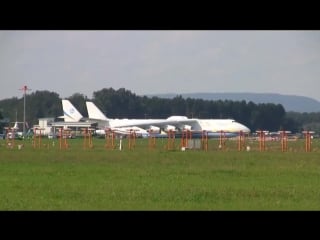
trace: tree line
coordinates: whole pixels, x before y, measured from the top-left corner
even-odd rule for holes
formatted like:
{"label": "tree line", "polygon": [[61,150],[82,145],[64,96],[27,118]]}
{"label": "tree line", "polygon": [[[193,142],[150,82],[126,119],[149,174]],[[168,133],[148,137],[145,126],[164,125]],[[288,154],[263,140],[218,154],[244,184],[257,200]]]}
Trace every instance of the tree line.
{"label": "tree line", "polygon": [[[182,98],[181,94],[171,99],[155,97],[139,96],[123,88],[116,90],[112,88],[105,88],[101,90],[93,92],[92,100],[80,93],[75,93],[68,98],[84,117],[88,117],[85,102],[92,101],[110,118],[166,118],[173,115],[182,115],[191,118],[213,119],[218,118],[231,118],[249,127],[251,131],[262,130],[277,131],[282,129],[294,132],[299,132],[303,130],[320,130],[320,113],[304,113],[286,112],[282,105],[270,103],[256,104],[252,102],[224,100],[208,100],[188,98]],[[47,91],[37,91],[26,95],[26,121],[30,127],[35,124],[38,124],[38,119],[46,117],[55,117],[63,115],[61,100],[58,93]],[[19,121],[23,121],[23,108],[24,98],[15,98],[5,99],[0,101],[0,123],[2,128],[12,122]]]}

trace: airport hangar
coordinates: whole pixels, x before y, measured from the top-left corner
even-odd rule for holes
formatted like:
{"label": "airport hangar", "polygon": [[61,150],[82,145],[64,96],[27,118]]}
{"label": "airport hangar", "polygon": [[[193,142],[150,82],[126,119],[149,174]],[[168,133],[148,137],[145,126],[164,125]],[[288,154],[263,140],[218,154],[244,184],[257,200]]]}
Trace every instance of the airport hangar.
{"label": "airport hangar", "polygon": [[82,128],[92,128],[96,129],[98,124],[97,122],[93,121],[89,121],[69,122],[59,121],[55,122],[53,118],[40,118],[39,121],[39,125],[34,125],[34,127],[36,127],[41,128],[45,130],[43,133],[44,135],[48,135],[49,133],[58,134],[59,130],[57,129],[61,128],[66,129],[71,129],[72,132],[77,136],[83,135],[82,134]]}
{"label": "airport hangar", "polygon": [[76,136],[80,136],[83,128],[92,128],[96,129],[97,125],[97,122],[64,122],[60,121],[62,122],[54,122],[51,124],[53,131],[53,133],[56,133],[60,130],[56,130],[60,128],[67,129],[71,129],[73,133],[74,132]]}

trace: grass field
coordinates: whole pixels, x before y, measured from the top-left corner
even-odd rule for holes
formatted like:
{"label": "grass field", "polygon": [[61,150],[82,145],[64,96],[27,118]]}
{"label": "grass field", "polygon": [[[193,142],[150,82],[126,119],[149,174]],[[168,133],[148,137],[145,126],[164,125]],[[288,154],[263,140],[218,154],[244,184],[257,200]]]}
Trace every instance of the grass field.
{"label": "grass field", "polygon": [[[179,140],[176,140],[176,150],[169,151],[165,149],[166,139],[158,139],[156,149],[148,149],[148,139],[137,139],[135,148],[131,151],[127,147],[127,143],[124,139],[122,152],[118,149],[110,150],[104,148],[105,141],[101,139],[93,139],[94,148],[90,149],[83,149],[83,139],[69,139],[69,148],[65,150],[60,150],[56,139],[53,147],[53,140],[44,139],[42,147],[38,149],[33,148],[30,140],[16,141],[14,149],[10,149],[5,146],[5,140],[0,140],[0,210],[320,210],[320,144],[319,140],[313,140],[311,152],[304,152],[304,140],[289,142],[289,152],[281,152],[280,142],[267,142],[267,152],[258,152],[258,142],[249,142],[252,151],[237,152],[237,141],[228,141],[224,151],[218,150],[218,140],[209,140],[209,148],[208,152],[195,150],[179,151]],[[25,146],[19,150],[16,146],[22,142]]]}

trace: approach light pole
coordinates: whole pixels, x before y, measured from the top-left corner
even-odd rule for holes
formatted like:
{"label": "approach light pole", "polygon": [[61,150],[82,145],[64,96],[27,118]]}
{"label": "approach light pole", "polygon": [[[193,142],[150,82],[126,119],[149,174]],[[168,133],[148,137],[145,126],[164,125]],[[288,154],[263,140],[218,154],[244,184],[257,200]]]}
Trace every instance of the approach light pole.
{"label": "approach light pole", "polygon": [[20,89],[19,90],[23,91],[24,95],[24,106],[23,121],[23,137],[25,137],[25,129],[26,123],[25,118],[25,114],[26,110],[25,112],[26,100],[26,91],[32,90],[30,89],[25,85]]}

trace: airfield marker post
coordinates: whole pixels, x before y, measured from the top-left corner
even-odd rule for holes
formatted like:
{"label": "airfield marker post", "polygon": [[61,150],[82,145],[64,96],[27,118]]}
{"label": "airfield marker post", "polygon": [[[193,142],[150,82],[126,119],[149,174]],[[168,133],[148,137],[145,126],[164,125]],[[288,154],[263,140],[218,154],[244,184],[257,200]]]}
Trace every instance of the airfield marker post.
{"label": "airfield marker post", "polygon": [[156,145],[156,141],[155,134],[154,134],[152,129],[150,129],[148,139],[148,145],[149,149],[154,149]]}
{"label": "airfield marker post", "polygon": [[65,129],[59,128],[59,142],[60,150],[62,149],[66,149],[70,146],[68,144],[67,139],[70,134],[71,130],[69,129]]}
{"label": "airfield marker post", "polygon": [[182,148],[186,146],[185,141],[185,130],[182,131],[181,140],[181,144],[180,142],[181,148]]}
{"label": "airfield marker post", "polygon": [[130,128],[128,136],[128,148],[131,149],[131,141],[132,135],[131,131],[132,131]]}
{"label": "airfield marker post", "polygon": [[261,133],[261,142],[260,140],[261,144],[261,149],[259,150],[264,151],[265,151],[265,140],[266,140],[265,136],[265,132],[263,130]]}
{"label": "airfield marker post", "polygon": [[291,131],[287,131],[281,130],[283,131],[279,131],[280,135],[281,146],[281,150],[282,152],[286,152],[288,149],[288,135],[286,134],[291,133]]}
{"label": "airfield marker post", "polygon": [[137,135],[135,130],[133,130],[133,147],[137,146],[136,145],[136,141]]}
{"label": "airfield marker post", "polygon": [[308,130],[305,134],[305,151],[308,152],[310,151],[311,144],[309,143],[311,142],[310,139],[311,139],[309,131]]}
{"label": "airfield marker post", "polygon": [[122,136],[120,136],[119,147],[120,152],[122,149]]}
{"label": "airfield marker post", "polygon": [[81,128],[83,136],[83,141],[84,139],[83,143],[83,147],[85,150],[86,146],[87,131],[89,129],[85,128]]}
{"label": "airfield marker post", "polygon": [[93,133],[94,129],[90,128],[89,131],[89,144],[90,148],[93,148]]}
{"label": "airfield marker post", "polygon": [[266,139],[265,137],[267,132],[268,134],[268,131],[258,130],[259,131],[255,131],[259,134],[259,148],[260,152],[263,151],[265,151],[265,144]]}
{"label": "airfield marker post", "polygon": [[175,141],[175,131],[174,131],[170,129],[168,132],[168,139],[167,150],[173,150],[175,146],[174,147],[175,143],[174,145]]}
{"label": "airfield marker post", "polygon": [[14,148],[15,143],[14,139],[15,141],[15,136],[14,129],[10,127],[6,127],[4,128],[6,131],[6,146],[9,148]]}
{"label": "airfield marker post", "polygon": [[189,140],[193,139],[192,138],[191,131],[190,130],[186,130],[186,142],[185,140],[186,144],[186,147],[188,147]]}
{"label": "airfield marker post", "polygon": [[245,133],[242,131],[239,132],[238,145],[238,151],[242,151],[245,147]]}
{"label": "airfield marker post", "polygon": [[222,129],[220,132],[219,145],[219,149],[224,150],[225,148],[226,138],[225,133]]}
{"label": "airfield marker post", "polygon": [[64,141],[64,147],[65,149],[69,148],[68,140],[67,140],[71,133],[71,129],[63,129]]}
{"label": "airfield marker post", "polygon": [[92,131],[94,130],[87,128],[82,128],[83,132],[83,139],[84,137],[83,147],[84,149],[89,148],[93,148],[92,135]]}
{"label": "airfield marker post", "polygon": [[134,130],[130,129],[128,137],[129,137],[128,141],[129,149],[133,149],[135,147],[135,143],[136,135]]}
{"label": "airfield marker post", "polygon": [[115,135],[114,131],[110,130],[112,129],[107,128],[106,130],[105,128],[105,135],[106,143],[105,147],[108,149],[114,149],[115,147],[114,141],[115,139]]}
{"label": "airfield marker post", "polygon": [[59,133],[58,135],[59,137],[59,146],[61,150],[62,148],[62,128],[60,128],[58,129]]}
{"label": "airfield marker post", "polygon": [[259,148],[260,153],[262,150],[262,144],[263,146],[262,142],[263,138],[262,137],[263,131],[259,130],[255,132],[258,134]]}
{"label": "airfield marker post", "polygon": [[281,131],[281,148],[282,152],[287,151],[287,135],[285,131]]}
{"label": "airfield marker post", "polygon": [[187,148],[188,146],[188,142],[189,138],[191,141],[192,136],[191,135],[191,131],[189,130],[184,130],[182,131],[181,142],[181,148]]}
{"label": "airfield marker post", "polygon": [[206,151],[208,151],[208,132],[204,130],[202,132],[201,144],[202,142],[202,149]]}
{"label": "airfield marker post", "polygon": [[63,137],[62,138],[63,142],[62,146],[65,150],[67,147],[67,136],[65,135],[67,135],[65,130],[63,129],[62,133]]}
{"label": "airfield marker post", "polygon": [[43,128],[36,128],[38,127],[34,128],[34,133],[33,146],[35,149],[38,145],[38,148],[41,148],[41,141],[42,133],[41,131],[45,129]]}
{"label": "airfield marker post", "polygon": [[307,152],[311,152],[311,135],[315,132],[313,131],[303,131],[303,133],[305,136],[305,151]]}

